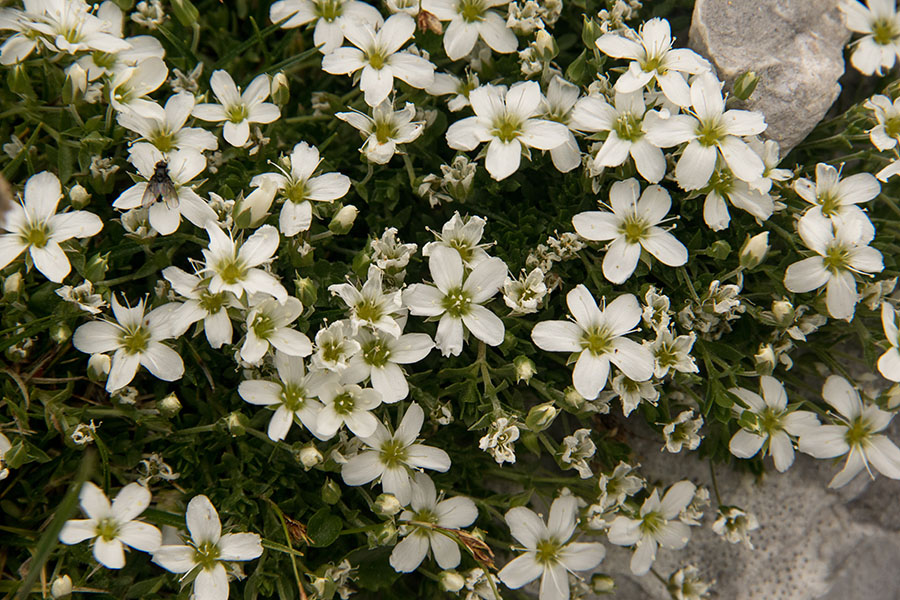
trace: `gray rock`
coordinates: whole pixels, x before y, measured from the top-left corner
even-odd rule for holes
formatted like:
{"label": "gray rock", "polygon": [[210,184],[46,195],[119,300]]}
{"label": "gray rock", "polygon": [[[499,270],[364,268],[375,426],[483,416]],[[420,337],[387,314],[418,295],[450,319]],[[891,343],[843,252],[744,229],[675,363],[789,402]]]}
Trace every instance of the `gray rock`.
{"label": "gray rock", "polygon": [[760,82],[753,94],[745,104],[745,108],[762,112],[768,124],[765,136],[779,142],[783,155],[803,139],[822,118],[840,93],[839,79],[844,72],[843,48],[851,35],[844,25],[837,0],[696,0],[690,32],[690,47],[710,60],[728,86],[742,73],[753,70],[761,77]]}

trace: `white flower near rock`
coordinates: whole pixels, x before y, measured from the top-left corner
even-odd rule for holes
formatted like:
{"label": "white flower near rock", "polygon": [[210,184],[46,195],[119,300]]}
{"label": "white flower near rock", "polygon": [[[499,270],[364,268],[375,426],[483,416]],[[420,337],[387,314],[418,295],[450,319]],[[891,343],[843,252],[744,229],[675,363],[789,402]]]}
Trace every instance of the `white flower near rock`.
{"label": "white flower near rock", "polygon": [[374,434],[360,438],[367,448],[342,465],[341,473],[345,484],[353,486],[359,486],[380,478],[383,492],[394,495],[402,506],[409,504],[414,494],[412,476],[415,472],[427,469],[443,472],[449,470],[451,463],[450,457],[444,450],[416,442],[424,422],[424,410],[416,403],[412,403],[393,434],[378,420]]}
{"label": "white flower near rock", "polygon": [[682,481],[672,485],[660,500],[659,491],[655,489],[643,503],[638,514],[634,518],[622,515],[617,517],[611,524],[608,534],[609,542],[622,546],[634,546],[635,549],[630,562],[630,569],[634,575],[643,575],[648,572],[656,558],[658,546],[669,549],[681,549],[688,543],[691,533],[688,524],[677,520],[680,514],[692,501],[697,487],[689,481]]}
{"label": "white flower near rock", "polygon": [[747,405],[748,409],[735,405],[734,409],[741,423],[746,424],[731,437],[729,449],[733,455],[739,458],[751,458],[763,450],[764,454],[773,457],[776,470],[783,473],[793,464],[794,458],[793,444],[789,436],[798,436],[808,429],[820,426],[816,413],[800,410],[789,410],[787,406],[788,399],[783,384],[771,376],[762,376],[759,381],[762,396],[744,388],[733,387],[728,390]]}
{"label": "white flower near rock", "polygon": [[845,221],[836,216],[829,219],[822,216],[808,215],[797,223],[798,232],[805,245],[819,255],[793,263],[785,271],[784,284],[788,290],[797,293],[805,293],[826,286],[826,304],[830,315],[837,319],[852,320],[859,297],[854,272],[870,273],[881,272],[884,267],[881,253],[868,245],[874,237],[874,230],[862,228],[858,220]]}
{"label": "white flower near rock", "polygon": [[[216,213],[192,188],[192,183],[196,177],[206,169],[206,160],[202,154],[194,150],[177,150],[164,155],[155,145],[142,143],[134,146],[131,150],[129,159],[143,179],[121,193],[111,206],[121,210],[129,210],[141,207],[148,208],[148,219],[151,226],[161,235],[168,235],[174,233],[180,225],[182,216],[199,228],[218,221]],[[147,198],[149,185],[157,171],[156,166],[164,162],[169,179],[174,187],[176,199],[153,197],[150,206],[146,206]]]}
{"label": "white flower near rock", "polygon": [[733,172],[720,157],[716,162],[716,167],[707,185],[703,189],[706,193],[703,209],[703,218],[708,227],[714,231],[721,231],[728,228],[731,220],[728,203],[749,213],[759,221],[766,221],[773,214],[775,207],[774,198],[766,192],[762,192],[758,187],[764,187],[762,178],[750,184],[735,177]]}
{"label": "white flower near rock", "polygon": [[185,518],[191,538],[189,544],[179,545],[162,545],[153,554],[153,562],[173,573],[189,573],[198,568],[197,576],[193,581],[193,595],[198,600],[227,600],[229,593],[228,575],[225,566],[228,562],[253,560],[261,556],[263,550],[260,536],[255,533],[230,533],[222,535],[219,516],[215,508],[205,495],[198,495],[191,499],[187,507]]}
{"label": "white flower near rock", "polygon": [[398,521],[403,524],[400,531],[406,536],[396,545],[391,554],[390,564],[397,572],[406,573],[414,571],[425,558],[430,549],[440,569],[451,569],[457,567],[461,560],[459,546],[456,540],[443,530],[458,530],[470,525],[478,518],[478,511],[473,501],[467,497],[459,496],[439,501],[434,484],[428,476],[422,473],[416,473],[411,490],[410,507],[399,515]]}
{"label": "white flower near rock", "polygon": [[842,178],[839,170],[832,166],[824,163],[817,163],[816,168],[816,179],[815,184],[807,178],[798,178],[793,185],[794,191],[805,201],[812,205],[804,215],[820,215],[830,218],[837,215],[845,221],[851,220],[856,221],[865,229],[871,229],[872,226],[866,214],[856,205],[871,201],[879,195],[881,187],[877,179],[869,173],[859,173]]}
{"label": "white flower near rock", "polygon": [[256,294],[267,294],[282,302],[288,298],[287,291],[274,275],[258,267],[271,261],[279,245],[280,238],[277,230],[269,224],[259,228],[248,238],[239,244],[216,225],[208,225],[206,229],[210,241],[207,249],[202,250],[205,260],[200,274],[209,278],[209,290],[213,293],[230,292],[241,299],[244,295],[248,298]]}
{"label": "white flower near rock", "polygon": [[897,312],[893,306],[885,300],[881,307],[881,315],[884,332],[888,342],[891,346],[879,359],[877,364],[879,372],[887,379],[900,383],[900,329],[898,329],[898,317]]}
{"label": "white flower near rock", "polygon": [[482,261],[466,275],[462,259],[457,251],[443,246],[437,246],[431,252],[429,259],[429,269],[435,285],[413,284],[403,291],[403,302],[413,316],[440,317],[435,338],[436,346],[444,356],[456,356],[462,352],[464,340],[464,328],[471,332],[476,338],[489,345],[496,346],[503,342],[505,331],[503,320],[482,305],[493,297],[503,285],[507,274],[507,266],[501,259],[494,257]]}
{"label": "white flower near rock", "polygon": [[103,223],[97,215],[84,211],[71,211],[57,214],[58,203],[62,196],[60,181],[54,174],[45,171],[30,177],[26,183],[23,203],[11,202],[8,209],[0,216],[0,239],[0,269],[4,268],[27,251],[36,269],[48,279],[56,283],[61,283],[71,270],[70,261],[59,244],[73,238],[87,238],[96,235],[103,228]]}
{"label": "white flower near rock", "polygon": [[864,106],[874,112],[878,124],[868,131],[870,140],[877,149],[882,152],[896,147],[900,140],[900,98],[893,100],[887,96],[878,94],[865,101]]}
{"label": "white flower near rock", "polygon": [[262,359],[271,347],[290,356],[297,357],[304,357],[312,354],[312,343],[305,334],[290,327],[303,311],[302,303],[297,298],[289,296],[282,303],[273,298],[267,298],[252,307],[247,315],[246,322],[247,332],[245,341],[240,350],[241,358],[251,364],[256,364]]}
{"label": "white flower near rock", "polygon": [[267,124],[275,121],[281,116],[280,109],[274,104],[265,102],[270,93],[270,83],[268,75],[258,75],[243,92],[236,85],[231,75],[223,70],[217,70],[210,76],[210,86],[219,103],[205,103],[196,105],[193,109],[192,115],[202,120],[212,122],[224,122],[223,136],[232,146],[241,147],[250,139],[250,124]]}
{"label": "white flower near rock", "polygon": [[372,332],[361,328],[357,335],[360,350],[350,358],[348,365],[341,375],[343,381],[350,383],[361,383],[369,378],[373,388],[381,393],[383,402],[389,404],[402,400],[409,395],[409,385],[401,365],[416,363],[425,358],[434,347],[434,342],[428,334],[418,333],[403,334],[397,337],[380,331]]}
{"label": "white flower near rock", "polygon": [[190,116],[196,101],[192,93],[179,93],[171,96],[162,107],[155,103],[155,109],[142,114],[132,111],[120,112],[117,116],[117,122],[128,130],[138,134],[138,143],[142,140],[153,145],[165,155],[177,150],[191,150],[198,152],[218,149],[218,142],[214,134],[204,129],[195,127],[185,127],[185,123]]}
{"label": "white flower near rock", "polygon": [[359,21],[375,26],[381,25],[383,19],[376,8],[365,2],[354,0],[279,0],[271,5],[269,15],[271,22],[276,23],[286,20],[279,26],[283,29],[294,28],[309,24],[315,24],[313,39],[314,44],[322,54],[327,54],[340,47],[344,39],[344,29]]}
{"label": "white flower near rock", "polygon": [[891,479],[900,479],[900,449],[883,432],[889,425],[895,413],[885,411],[870,403],[863,404],[859,394],[845,378],[832,374],[825,382],[822,393],[824,400],[839,414],[833,415],[836,424],[822,425],[816,428],[807,430],[801,434],[798,443],[799,450],[816,458],[827,459],[847,456],[844,466],[830,481],[829,487],[838,488],[847,484],[861,471],[865,469],[873,479],[870,466]]}
{"label": "white flower near rock", "polygon": [[742,110],[726,110],[721,88],[722,84],[711,74],[707,73],[695,78],[690,86],[691,114],[674,115],[664,119],[654,112],[644,122],[648,141],[653,145],[665,148],[688,142],[676,166],[676,178],[680,187],[688,191],[703,188],[709,181],[716,166],[717,158],[720,154],[734,175],[745,182],[752,183],[760,179],[765,169],[764,161],[739,137],[759,134],[767,128],[762,113]]}
{"label": "white flower near rock", "polygon": [[594,241],[609,241],[602,265],[603,276],[612,283],[620,284],[627,280],[636,269],[643,248],[666,266],[676,267],[684,265],[689,257],[685,246],[659,225],[663,222],[671,207],[671,198],[665,189],[657,185],[648,186],[641,194],[640,185],[636,179],[631,179],[614,183],[610,189],[609,198],[612,212],[592,211],[579,213],[572,218],[575,231],[583,238]]}
{"label": "white flower near rock", "polygon": [[471,52],[479,38],[493,51],[503,54],[507,54],[517,51],[518,41],[514,32],[507,27],[505,18],[493,9],[507,5],[510,0],[425,0],[422,4],[423,9],[428,11],[442,21],[450,21],[443,35],[443,47],[448,58],[453,61],[459,60]]}
{"label": "white flower near rock", "polygon": [[425,125],[425,121],[413,121],[416,115],[416,107],[407,101],[402,109],[394,111],[392,101],[386,100],[372,108],[372,117],[356,111],[335,113],[336,117],[348,123],[360,131],[365,140],[360,150],[371,163],[386,165],[396,153],[402,153],[398,146],[412,142],[422,135]]}
{"label": "white flower near rock", "polygon": [[484,143],[488,143],[485,166],[494,180],[503,180],[519,169],[522,151],[532,147],[542,150],[551,150],[565,144],[569,138],[570,132],[564,124],[539,118],[542,97],[539,84],[535,82],[519,82],[508,88],[504,86],[485,85],[470,91],[469,98],[475,115],[453,123],[446,132],[447,143],[453,149],[469,151]]}
{"label": "white flower near rock", "polygon": [[881,76],[884,69],[891,69],[900,55],[900,16],[897,12],[894,0],[867,0],[865,5],[855,0],[842,0],[839,6],[845,15],[847,28],[858,33],[866,34],[856,42],[850,61],[853,66],[862,73],[870,76],[874,74]]}
{"label": "white flower near rock", "polygon": [[607,33],[597,39],[595,43],[598,49],[612,57],[630,60],[629,69],[616,80],[615,88],[617,92],[628,93],[639,91],[655,80],[665,96],[672,102],[679,106],[685,107],[691,105],[691,95],[685,77],[711,71],[711,66],[707,61],[690,49],[673,49],[669,21],[659,18],[653,18],[644,23],[634,37],[627,37],[618,33]]}
{"label": "white flower near rock", "polygon": [[113,295],[111,303],[115,321],[97,320],[82,324],[75,330],[72,340],[78,350],[92,355],[113,352],[105,390],[111,393],[122,388],[130,383],[142,365],[156,377],[164,381],[174,381],[180,379],[185,371],[181,355],[161,342],[181,335],[176,329],[174,316],[180,307],[179,303],[168,303],[153,310],[145,315],[145,307],[143,298],[135,307],[122,306]]}
{"label": "white flower near rock", "polygon": [[368,106],[375,107],[387,100],[394,88],[394,78],[400,79],[414,88],[423,89],[433,84],[435,66],[427,59],[399,49],[415,34],[416,25],[415,20],[405,13],[396,13],[379,25],[360,21],[347,24],[343,29],[344,36],[354,47],[343,47],[337,48],[323,57],[322,68],[325,72],[336,75],[343,74],[349,75],[361,71],[359,87]]}
{"label": "white flower near rock", "polygon": [[111,504],[101,489],[92,482],[85,482],[82,487],[79,496],[81,508],[89,519],[74,519],[66,521],[59,534],[60,541],[69,545],[76,544],[89,539],[93,539],[93,554],[98,562],[111,569],[120,569],[125,566],[124,545],[150,554],[157,551],[161,544],[162,538],[161,532],[153,525],[137,520],[138,516],[146,510],[151,500],[151,494],[147,488],[137,483],[130,483],[121,489]]}
{"label": "white flower near rock", "polygon": [[642,317],[642,310],[635,296],[631,294],[620,295],[601,310],[588,289],[581,283],[567,294],[567,304],[575,321],[544,321],[535,325],[532,331],[532,339],[539,348],[553,352],[579,353],[573,372],[573,383],[576,391],[588,400],[595,399],[606,385],[611,362],[633,381],[646,381],[652,376],[654,368],[653,355],[638,343],[624,336],[636,328]]}
{"label": "white flower near rock", "polygon": [[540,600],[568,600],[570,596],[569,585],[569,573],[593,569],[605,558],[606,550],[602,544],[571,541],[578,522],[578,501],[573,495],[564,495],[555,499],[551,506],[548,521],[546,525],[541,517],[528,508],[516,507],[506,512],[505,519],[511,534],[521,545],[522,554],[505,565],[498,574],[501,581],[510,589],[517,589],[540,577]]}

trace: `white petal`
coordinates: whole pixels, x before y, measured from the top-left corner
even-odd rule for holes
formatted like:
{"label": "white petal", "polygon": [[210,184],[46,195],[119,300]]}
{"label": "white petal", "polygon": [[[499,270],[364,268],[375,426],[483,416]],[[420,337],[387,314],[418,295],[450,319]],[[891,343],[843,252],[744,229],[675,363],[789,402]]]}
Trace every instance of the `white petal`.
{"label": "white petal", "polygon": [[162,536],[160,530],[149,524],[138,521],[133,521],[121,525],[118,535],[119,540],[131,547],[145,552],[152,553],[158,550],[162,541]]}
{"label": "white petal", "polygon": [[641,241],[641,245],[652,255],[665,265],[675,267],[681,266],[687,263],[688,255],[687,248],[670,233],[658,227],[653,227],[647,233],[645,238]]}
{"label": "white petal", "polygon": [[746,459],[756,455],[759,451],[767,437],[741,429],[733,435],[729,444],[729,449],[732,454],[737,457]]}
{"label": "white petal", "polygon": [[576,352],[581,351],[581,340],[583,336],[583,331],[577,324],[567,321],[545,321],[536,324],[532,331],[531,337],[535,344],[543,350],[555,352]]}
{"label": "white petal", "polygon": [[190,571],[195,565],[194,558],[193,560],[195,549],[186,545],[163,545],[153,553],[153,562],[170,571],[176,573],[184,573]]}
{"label": "white petal", "polygon": [[576,391],[586,399],[591,400],[596,398],[601,390],[605,387],[609,371],[609,359],[605,357],[597,357],[588,350],[583,350],[580,355],[573,371],[573,383]]}
{"label": "white petal", "polygon": [[559,558],[561,563],[570,571],[585,571],[595,568],[604,558],[606,554],[606,549],[602,544],[596,543],[586,543],[580,542],[569,544],[562,549]]}
{"label": "white petal", "polygon": [[555,563],[544,565],[544,571],[540,587],[540,598],[543,600],[569,600],[569,588],[568,575],[565,569],[561,564]]}
{"label": "white petal", "polygon": [[619,228],[621,222],[621,218],[612,213],[597,211],[589,211],[576,214],[572,219],[574,228],[578,234],[586,239],[594,241],[603,241],[613,239],[620,235]]}
{"label": "white petal", "polygon": [[261,540],[259,535],[254,533],[233,533],[223,535],[220,540],[218,545],[221,552],[220,559],[226,561],[243,561],[252,560],[259,557],[262,553],[263,549],[261,545]]}
{"label": "white petal", "polygon": [[49,241],[42,249],[35,246],[31,246],[29,251],[34,263],[35,268],[51,281],[58,283],[62,282],[71,269],[69,261],[66,255],[59,245],[54,241]]}
{"label": "white petal", "polygon": [[212,570],[201,570],[194,581],[193,589],[195,600],[227,600],[229,593],[227,574],[222,563],[217,562]]}
{"label": "white petal", "polygon": [[468,312],[462,316],[462,320],[466,327],[475,337],[491,346],[499,346],[503,341],[505,332],[505,328],[502,320],[496,315],[488,309],[480,305],[472,304],[469,308]]}
{"label": "white petal", "polygon": [[685,148],[676,166],[676,178],[680,187],[685,190],[693,190],[702,188],[707,184],[714,171],[718,152],[715,146],[704,146],[695,140],[691,140]]}
{"label": "white petal", "polygon": [[359,486],[371,482],[382,475],[385,467],[381,460],[380,453],[373,451],[365,451],[352,458],[342,466],[341,473],[344,483],[351,486]]}
{"label": "white petal", "polygon": [[397,572],[406,573],[414,571],[419,566],[426,556],[429,546],[429,542],[426,536],[413,533],[406,537],[397,544],[391,553],[390,564]]}
{"label": "white petal", "polygon": [[183,376],[184,370],[184,365],[180,355],[172,349],[158,342],[151,342],[148,348],[140,357],[140,363],[152,373],[156,377],[165,381],[174,381],[179,379]]}
{"label": "white petal", "polygon": [[620,284],[627,280],[633,273],[636,267],[641,254],[641,244],[628,243],[623,235],[615,239],[608,247],[602,263],[602,269],[604,277],[613,284]]}
{"label": "white petal", "polygon": [[900,479],[900,450],[890,439],[883,435],[873,435],[869,440],[865,447],[866,456],[869,462],[882,474],[892,479]]}
{"label": "white petal", "polygon": [[511,589],[517,589],[539,577],[543,574],[544,570],[543,566],[536,561],[534,554],[529,552],[520,556],[506,564],[497,575],[504,584]]}
{"label": "white petal", "polygon": [[769,453],[773,458],[776,469],[780,472],[785,472],[792,464],[794,460],[794,452],[792,443],[787,434],[783,431],[779,431],[771,434],[769,444]]}
{"label": "white petal", "polygon": [[138,517],[149,506],[151,499],[151,494],[147,488],[137,483],[130,483],[121,489],[112,503],[111,509],[112,513],[119,522],[124,522],[131,521]]}
{"label": "white petal", "polygon": [[801,293],[811,291],[819,288],[826,284],[830,278],[829,272],[825,268],[823,261],[821,257],[811,257],[792,264],[786,269],[784,281],[785,287],[790,291],[797,293]]}
{"label": "white petal", "polygon": [[457,567],[461,561],[461,557],[459,547],[455,540],[439,532],[437,532],[431,536],[430,543],[435,560],[440,568],[445,569],[451,569]]}
{"label": "white petal", "polygon": [[485,166],[494,180],[502,180],[511,175],[519,168],[521,159],[521,147],[520,142],[516,139],[509,142],[504,142],[497,138],[493,138],[489,144],[487,154]]}
{"label": "white petal", "polygon": [[108,540],[101,537],[97,537],[94,543],[93,550],[93,554],[98,562],[111,569],[119,569],[125,566],[125,562],[124,547],[118,539]]}
{"label": "white petal", "polygon": [[866,463],[865,458],[858,448],[855,447],[850,449],[846,462],[842,470],[835,475],[829,483],[828,488],[837,488],[842,487],[851,481],[858,473],[864,469]]}
{"label": "white petal", "polygon": [[505,513],[505,520],[510,530],[511,535],[526,548],[534,549],[540,540],[548,536],[548,532],[546,526],[539,516],[532,511],[524,507],[514,507]]}
{"label": "white petal", "polygon": [[66,521],[59,535],[59,539],[62,543],[70,545],[79,543],[84,540],[92,538],[96,536],[96,521],[92,519],[74,519]]}
{"label": "white petal", "polygon": [[186,523],[193,540],[198,544],[209,541],[215,543],[219,541],[221,533],[221,525],[217,511],[206,495],[197,495],[189,503],[186,510]]}

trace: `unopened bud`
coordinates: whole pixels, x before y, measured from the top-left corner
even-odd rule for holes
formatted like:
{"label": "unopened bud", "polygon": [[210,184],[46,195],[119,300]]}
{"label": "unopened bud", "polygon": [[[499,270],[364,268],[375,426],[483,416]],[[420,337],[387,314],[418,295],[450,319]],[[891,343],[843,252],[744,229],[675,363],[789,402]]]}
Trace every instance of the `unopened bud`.
{"label": "unopened bud", "polygon": [[307,470],[320,464],[324,461],[324,456],[312,442],[300,449],[298,457],[305,470]]}
{"label": "unopened bud", "polygon": [[30,79],[25,68],[22,64],[16,64],[8,71],[7,82],[9,90],[16,94],[24,96],[33,96],[34,94]]}
{"label": "unopened bud", "polygon": [[385,521],[380,528],[368,533],[367,537],[370,547],[385,546],[392,546],[396,544],[398,534],[398,530],[393,521]]}
{"label": "unopened bud", "polygon": [[282,106],[286,105],[289,100],[290,96],[289,84],[287,79],[283,72],[280,72],[272,77],[270,89],[272,101],[277,105]]}
{"label": "unopened bud", "polygon": [[84,267],[84,275],[86,279],[92,282],[102,281],[108,268],[108,253],[102,255],[98,253],[89,258]]}
{"label": "unopened bud", "polygon": [[746,71],[735,80],[733,88],[734,96],[741,100],[747,100],[752,94],[760,80],[759,76],[753,71]]}
{"label": "unopened bud", "polygon": [[318,294],[316,283],[310,278],[297,276],[294,281],[296,293],[296,296],[304,306],[311,306],[315,304]]}
{"label": "unopened bud", "polygon": [[597,573],[591,577],[591,589],[596,594],[609,594],[614,592],[616,587],[614,579],[610,576],[605,574]]}
{"label": "unopened bud", "polygon": [[559,53],[559,48],[553,36],[546,31],[542,29],[537,32],[535,43],[535,50],[536,48],[538,58],[543,62],[551,62]]}
{"label": "unopened bud", "polygon": [[98,382],[102,382],[106,380],[111,367],[111,360],[109,356],[105,354],[92,354],[88,361],[87,370],[88,378],[93,381]]}
{"label": "unopened bud", "polygon": [[759,351],[753,356],[756,364],[756,370],[759,375],[769,375],[773,372],[777,362],[774,350],[771,344],[765,344],[759,346]]}
{"label": "unopened bud", "polygon": [[442,590],[448,592],[455,593],[460,591],[465,585],[466,581],[464,577],[455,570],[445,570],[440,573],[438,579]]}
{"label": "unopened bud", "polygon": [[551,401],[543,404],[538,405],[531,408],[526,418],[525,422],[528,429],[534,432],[540,432],[550,426],[558,414],[558,410]]}
{"label": "unopened bud", "polygon": [[4,279],[3,286],[3,292],[4,296],[19,294],[23,288],[23,275],[19,272],[15,272]]}
{"label": "unopened bud", "polygon": [[341,497],[341,489],[333,480],[327,479],[323,485],[321,491],[322,500],[326,503],[332,505],[337,503]]}
{"label": "unopened bud", "polygon": [[768,237],[769,233],[766,231],[747,239],[740,252],[739,262],[741,267],[751,270],[763,262],[769,249]]}
{"label": "unopened bud", "polygon": [[381,493],[376,499],[374,503],[374,510],[378,515],[386,517],[392,516],[400,512],[403,507],[397,498],[393,494]]}
{"label": "unopened bud", "polygon": [[173,392],[157,402],[157,407],[161,415],[167,418],[171,418],[177,415],[182,408],[182,405],[176,394]]}
{"label": "unopened bud", "polygon": [[63,344],[72,336],[72,332],[69,326],[63,323],[59,323],[51,327],[50,334],[52,340],[58,344]]}
{"label": "unopened bud", "polygon": [[242,413],[238,411],[234,411],[226,417],[226,424],[230,434],[234,437],[242,436],[245,435],[249,422],[248,418]]}
{"label": "unopened bud", "polygon": [[583,19],[582,40],[585,46],[589,49],[593,49],[596,41],[603,33],[603,32],[599,24],[592,18],[589,18],[584,14]]}
{"label": "unopened bud", "polygon": [[779,325],[783,326],[787,326],[794,322],[795,315],[795,310],[791,302],[784,300],[774,301],[772,307],[772,311],[775,318]]}
{"label": "unopened bud", "polygon": [[91,199],[91,195],[86,188],[79,184],[77,184],[69,189],[69,197],[72,208],[81,209],[88,205]]}
{"label": "unopened bud", "polygon": [[520,355],[515,358],[513,362],[516,372],[517,382],[525,381],[527,384],[536,373],[536,367],[534,362],[529,358],[523,355]]}
{"label": "unopened bud", "polygon": [[333,217],[329,225],[329,230],[336,234],[346,234],[352,228],[359,211],[354,205],[345,205]]}
{"label": "unopened bud", "polygon": [[585,402],[585,398],[572,387],[566,387],[563,401],[572,411],[577,412],[583,408]]}
{"label": "unopened bud", "polygon": [[77,63],[73,63],[66,71],[66,76],[62,91],[62,99],[65,104],[73,104],[83,97],[88,85],[87,76],[87,72]]}
{"label": "unopened bud", "polygon": [[70,595],[72,592],[73,586],[72,581],[69,575],[62,575],[54,579],[51,585],[51,596],[54,598],[61,598]]}

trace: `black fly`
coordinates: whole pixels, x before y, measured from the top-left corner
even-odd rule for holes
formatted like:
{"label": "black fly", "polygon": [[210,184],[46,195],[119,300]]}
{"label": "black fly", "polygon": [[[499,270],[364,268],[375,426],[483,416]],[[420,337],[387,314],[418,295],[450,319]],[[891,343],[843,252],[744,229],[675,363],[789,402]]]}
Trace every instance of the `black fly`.
{"label": "black fly", "polygon": [[153,174],[150,178],[146,189],[142,198],[142,208],[149,208],[153,203],[162,199],[170,209],[174,209],[178,207],[179,201],[175,186],[169,175],[167,162],[163,160],[156,163]]}

